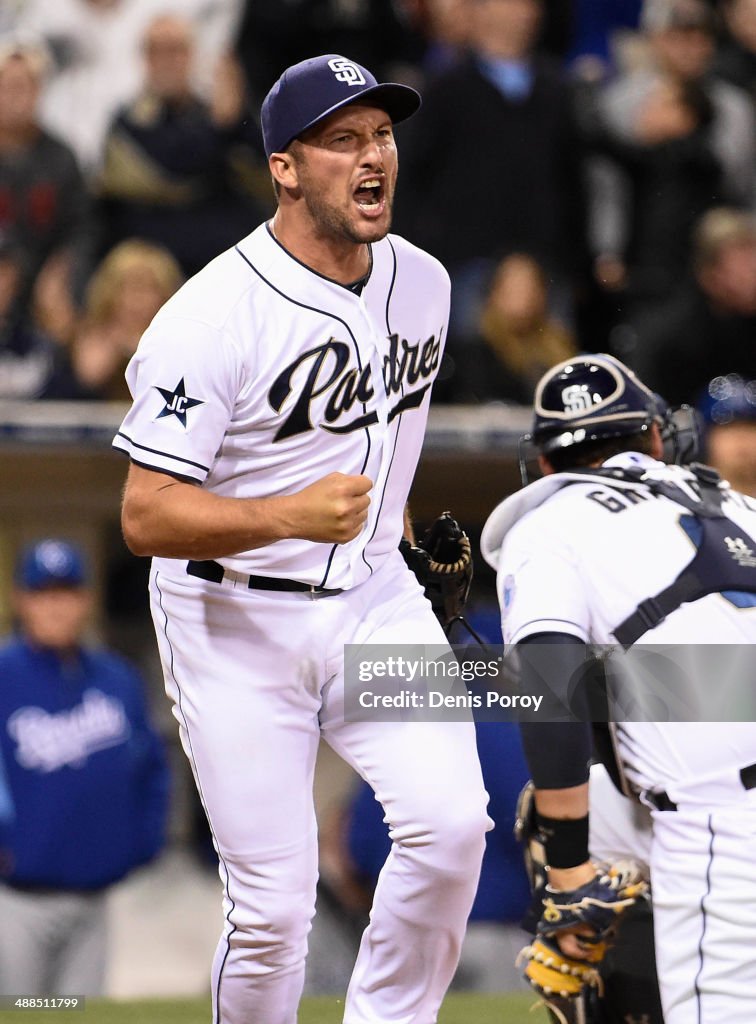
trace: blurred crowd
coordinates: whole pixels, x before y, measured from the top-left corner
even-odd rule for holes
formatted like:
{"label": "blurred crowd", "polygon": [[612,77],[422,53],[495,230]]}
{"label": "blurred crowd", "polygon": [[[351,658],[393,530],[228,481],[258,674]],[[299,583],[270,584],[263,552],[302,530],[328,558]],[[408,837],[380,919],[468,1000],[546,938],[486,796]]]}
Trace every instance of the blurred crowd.
{"label": "blurred crowd", "polygon": [[126,399],[123,370],[150,318],[186,277],[271,214],[274,200],[260,139],[259,103],[284,66],[318,52],[342,52],[382,75],[417,85],[425,95],[421,113],[398,131],[402,164],[394,229],[442,259],[452,278],[453,311],[446,356],[435,394],[437,403],[531,402],[533,383],[553,361],[579,351],[610,351],[622,358],[671,401],[691,401],[710,411],[712,392],[740,381],[739,420],[756,417],[751,399],[756,363],[756,0],[404,0],[187,0],[172,6],[165,0],[19,0],[4,4],[0,16],[0,398]]}
{"label": "blurred crowd", "polygon": [[[274,197],[260,136],[259,103],[286,65],[321,52],[342,53],[385,77],[419,87],[425,99],[419,114],[397,130],[401,163],[394,229],[444,261],[452,280],[452,318],[445,357],[434,393],[436,403],[531,403],[535,382],[553,363],[581,351],[615,353],[672,403],[693,402],[707,425],[708,456],[736,488],[756,496],[756,0],[180,0],[5,0],[0,6],[0,399],[126,400],[125,367],[150,319],[184,280],[274,212]],[[325,836],[323,890],[339,927],[357,936],[387,839],[371,793],[361,789]],[[483,928],[493,922],[515,926],[528,895],[510,835],[502,828],[489,849],[494,878],[522,883],[506,893],[484,887],[473,919]],[[509,765],[499,795],[510,810],[525,762],[499,730],[496,742],[511,752],[512,765],[492,746],[491,765]],[[81,879],[56,876],[53,884],[79,890]],[[46,590],[35,577],[20,577],[21,589]],[[14,639],[7,648],[16,659],[25,652]],[[114,591],[129,594],[126,570]],[[487,781],[496,799],[494,769],[487,768]]]}

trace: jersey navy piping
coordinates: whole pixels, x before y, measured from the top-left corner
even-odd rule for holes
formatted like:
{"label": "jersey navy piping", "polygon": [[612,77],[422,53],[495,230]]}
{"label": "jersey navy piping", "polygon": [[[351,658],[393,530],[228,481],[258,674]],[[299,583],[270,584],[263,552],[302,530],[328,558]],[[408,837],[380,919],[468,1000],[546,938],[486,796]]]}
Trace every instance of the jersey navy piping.
{"label": "jersey navy piping", "polygon": [[[354,349],[359,371],[363,370],[359,349],[355,337],[348,324],[342,318],[331,312],[314,307],[293,298],[282,291],[266,278],[237,245],[234,249],[255,274],[273,291],[284,299],[299,307],[331,318],[342,324],[351,339]],[[318,585],[324,587],[327,580],[338,545],[334,543],[328,558],[324,575]],[[360,473],[364,473],[371,451],[371,438],[367,424],[364,428],[366,437],[367,449]],[[278,243],[271,233],[271,237],[280,248],[296,262],[301,263]],[[323,277],[304,264],[299,264],[319,277]],[[362,402],[363,412],[366,412],[366,403]]]}
{"label": "jersey navy piping", "polygon": [[[387,333],[390,337],[391,333],[389,310],[396,279],[397,263],[396,252],[390,238],[387,237],[386,240],[391,250],[393,259],[393,264],[391,280],[387,293],[385,312],[385,321]],[[403,380],[402,382],[402,394],[403,392]],[[372,262],[371,269],[372,271]]]}
{"label": "jersey navy piping", "polygon": [[703,919],[702,930],[698,945],[699,959],[699,967],[694,980],[694,988],[696,995],[696,1000],[698,1024],[702,1024],[702,995],[699,984],[700,979],[704,966],[704,955],[703,944],[706,936],[707,924],[707,918],[705,904],[705,899],[711,892],[711,874],[713,863],[713,850],[715,835],[712,823],[712,815],[708,815],[707,826],[710,834],[709,857],[706,873],[706,891],[702,896],[700,902],[700,909]]}
{"label": "jersey navy piping", "polygon": [[367,243],[369,259],[369,264],[367,274],[353,282],[345,284],[320,273],[300,260],[286,248],[282,244],[275,235],[272,230],[270,221],[267,221],[265,226],[270,237],[281,250],[295,262],[309,272],[320,278],[320,279],[359,296],[359,293],[354,291],[354,286],[361,283],[363,290],[369,281],[373,268],[373,262],[372,245]]}
{"label": "jersey navy piping", "polygon": [[209,473],[209,468],[200,463],[159,450],[142,445],[136,442],[122,431],[118,431],[116,436],[122,437],[132,445],[138,449],[165,457],[185,464],[190,465]]}
{"label": "jersey navy piping", "polygon": [[[210,830],[215,841],[215,836],[209,812],[205,800],[193,751],[190,730],[183,710],[182,701],[183,694],[174,670],[174,661],[173,646],[168,636],[168,617],[163,605],[163,595],[158,581],[159,573],[155,573],[155,587],[159,596],[159,605],[164,618],[163,632],[170,654],[170,671],[179,695],[178,706],[181,715],[189,749],[190,760],[195,778],[198,792],[202,806],[205,812]],[[218,981],[216,991],[216,1004],[217,1014],[214,1024],[221,1024],[220,989],[224,966],[230,953],[230,938],[237,929],[236,925],[231,922],[230,917],[235,908],[235,902],[229,891],[230,874],[216,842],[215,844],[220,862],[223,866],[226,877],[225,882],[225,888],[231,905],[225,919],[231,925],[231,929],[226,937],[226,951],[218,975]]]}
{"label": "jersey navy piping", "polygon": [[[400,412],[395,433],[394,442],[388,469],[386,475],[374,527],[368,542],[372,541],[377,529],[385,497],[386,488],[391,471],[398,444],[398,439],[401,426],[401,414]],[[385,311],[385,319],[387,334],[391,335],[389,312],[390,303],[396,278],[397,262],[395,250],[391,241],[387,239],[393,258],[393,263],[391,279],[387,295]],[[365,549],[363,549],[362,558],[366,566],[372,571],[371,567],[365,556]],[[401,384],[401,393],[404,398],[404,380]]]}
{"label": "jersey navy piping", "polygon": [[584,634],[585,630],[580,624],[573,621],[561,618],[554,618],[546,616],[548,617],[534,619],[524,623],[518,628],[516,636],[517,635],[521,634],[523,630],[534,623],[545,622],[562,622],[566,624],[571,625],[578,629]]}

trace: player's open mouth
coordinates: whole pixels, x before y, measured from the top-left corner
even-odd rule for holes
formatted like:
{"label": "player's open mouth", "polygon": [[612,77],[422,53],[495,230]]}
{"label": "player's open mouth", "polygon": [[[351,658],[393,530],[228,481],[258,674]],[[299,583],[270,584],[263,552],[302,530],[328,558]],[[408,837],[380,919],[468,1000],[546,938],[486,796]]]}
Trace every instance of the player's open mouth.
{"label": "player's open mouth", "polygon": [[356,203],[365,214],[378,214],[382,212],[385,204],[384,199],[384,188],[382,180],[377,177],[365,179],[355,191],[354,195]]}

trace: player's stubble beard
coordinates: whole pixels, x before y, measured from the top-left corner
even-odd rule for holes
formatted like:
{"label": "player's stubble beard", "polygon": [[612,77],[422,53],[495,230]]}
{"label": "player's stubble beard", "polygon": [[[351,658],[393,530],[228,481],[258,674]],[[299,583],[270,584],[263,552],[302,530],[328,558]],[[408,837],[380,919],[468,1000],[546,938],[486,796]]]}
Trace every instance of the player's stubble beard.
{"label": "player's stubble beard", "polygon": [[360,224],[354,224],[346,211],[327,202],[319,190],[299,167],[299,187],[311,218],[321,234],[344,240],[359,245],[379,241],[389,232],[392,218],[395,181],[389,182],[387,175],[384,183],[385,213],[379,223],[364,222]]}

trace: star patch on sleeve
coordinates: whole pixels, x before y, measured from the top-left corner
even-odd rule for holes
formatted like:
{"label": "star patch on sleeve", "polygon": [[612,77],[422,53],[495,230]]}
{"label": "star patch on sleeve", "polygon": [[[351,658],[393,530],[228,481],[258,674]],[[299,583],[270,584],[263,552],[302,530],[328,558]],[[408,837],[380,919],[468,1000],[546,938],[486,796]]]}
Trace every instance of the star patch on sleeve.
{"label": "star patch on sleeve", "polygon": [[187,412],[191,409],[204,403],[204,401],[186,396],[184,378],[181,379],[173,390],[166,389],[156,386],[155,387],[160,393],[165,401],[165,405],[156,418],[157,419],[172,415],[176,417],[185,429],[186,427]]}

